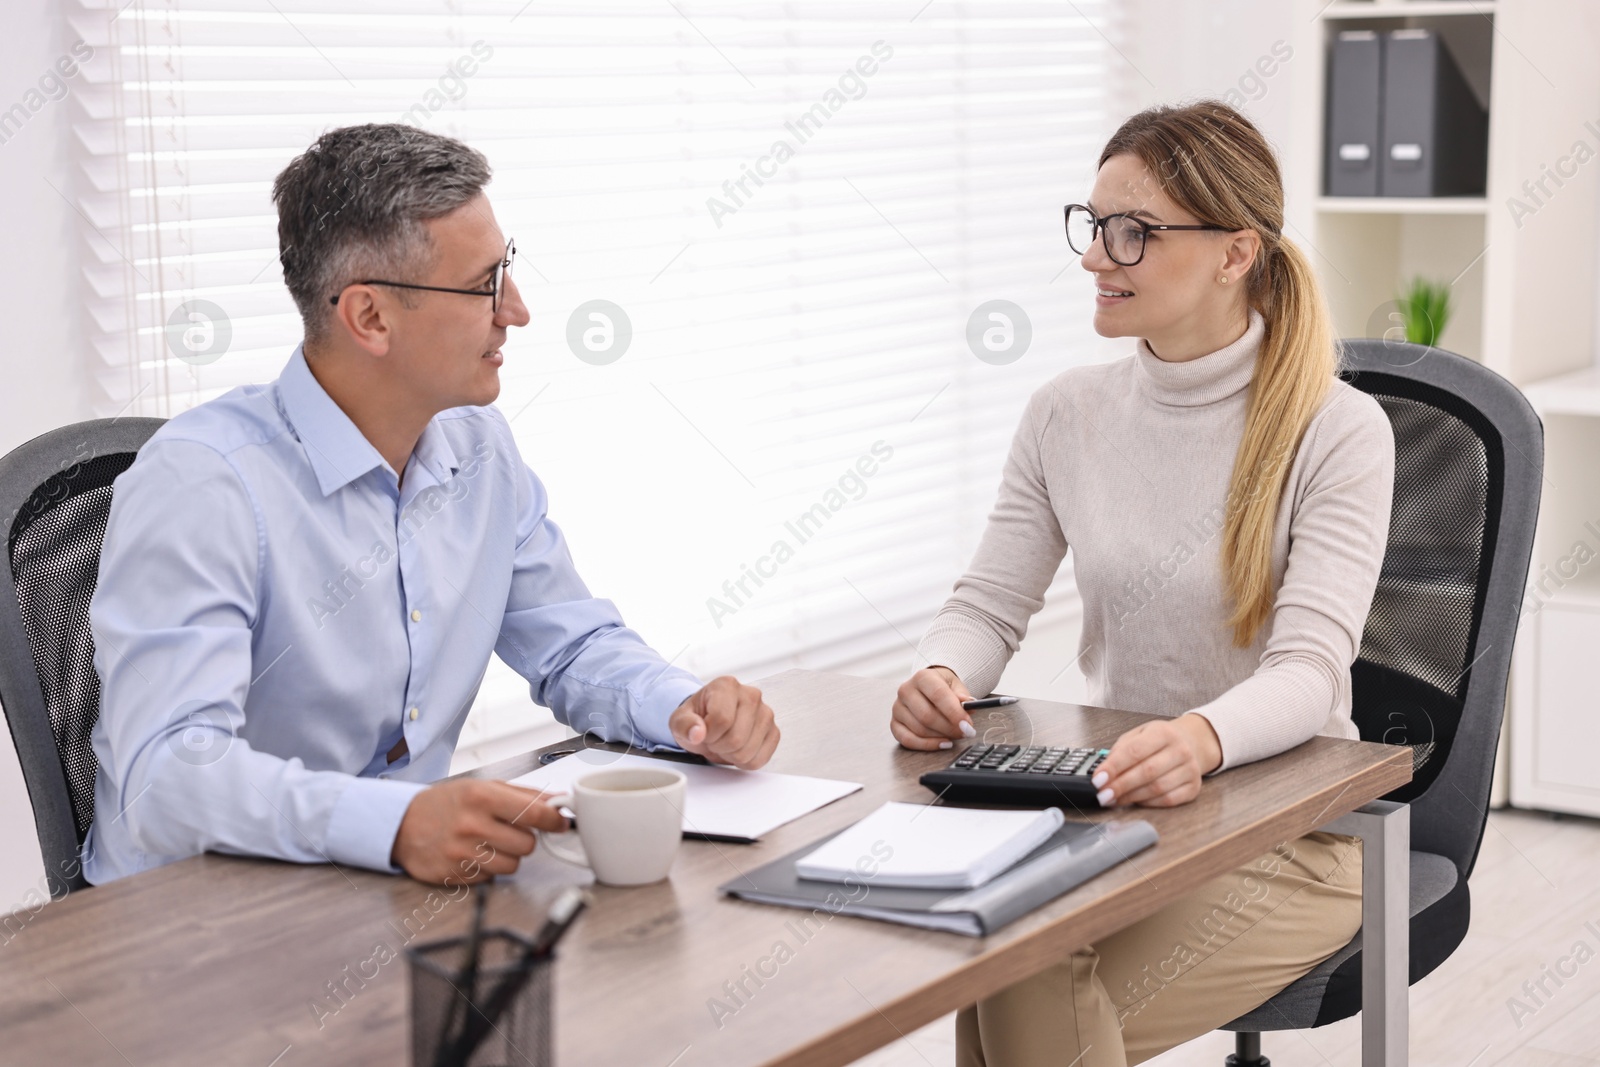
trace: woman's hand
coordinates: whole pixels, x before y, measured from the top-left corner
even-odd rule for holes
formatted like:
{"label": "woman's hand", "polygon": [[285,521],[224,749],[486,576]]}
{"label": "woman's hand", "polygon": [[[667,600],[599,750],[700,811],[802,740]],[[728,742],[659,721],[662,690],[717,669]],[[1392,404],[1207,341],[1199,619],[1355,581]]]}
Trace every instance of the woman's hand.
{"label": "woman's hand", "polygon": [[969,715],[960,705],[973,697],[955,673],[946,667],[935,666],[918,671],[900,686],[891,714],[890,732],[903,747],[918,750],[950,748],[956,738],[977,736]]}
{"label": "woman's hand", "polygon": [[1192,801],[1199,793],[1202,775],[1216,769],[1222,762],[1221,745],[1209,721],[1202,715],[1190,713],[1171,719],[1152,720],[1129,731],[1117,740],[1093,777],[1101,805],[1134,804],[1156,807],[1176,806]]}

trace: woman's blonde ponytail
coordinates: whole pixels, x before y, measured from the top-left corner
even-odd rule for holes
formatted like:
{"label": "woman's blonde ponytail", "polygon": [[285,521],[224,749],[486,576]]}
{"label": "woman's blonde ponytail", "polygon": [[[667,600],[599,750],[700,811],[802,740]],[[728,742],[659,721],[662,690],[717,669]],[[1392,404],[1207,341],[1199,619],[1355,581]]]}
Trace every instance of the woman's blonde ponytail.
{"label": "woman's blonde ponytail", "polygon": [[1244,430],[1231,475],[1221,552],[1235,609],[1230,619],[1237,647],[1248,647],[1271,614],[1275,592],[1271,572],[1271,553],[1277,506],[1303,433],[1326,396],[1337,368],[1331,322],[1311,266],[1299,248],[1283,237],[1267,255],[1272,312],[1263,311],[1267,329],[1258,353]]}

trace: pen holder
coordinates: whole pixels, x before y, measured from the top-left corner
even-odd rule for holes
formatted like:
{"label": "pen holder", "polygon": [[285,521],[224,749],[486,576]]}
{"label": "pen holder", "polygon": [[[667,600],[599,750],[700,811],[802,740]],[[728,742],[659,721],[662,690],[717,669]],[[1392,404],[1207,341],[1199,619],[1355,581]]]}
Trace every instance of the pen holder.
{"label": "pen holder", "polygon": [[[523,960],[533,942],[513,930],[485,929],[481,935],[475,992],[468,989],[466,970],[470,949],[467,937],[457,937],[406,948],[410,978],[411,1067],[549,1067],[553,1064],[552,975],[554,956]],[[496,992],[515,990],[514,995],[502,996],[496,1005]],[[470,1051],[474,1036],[482,1038]]]}

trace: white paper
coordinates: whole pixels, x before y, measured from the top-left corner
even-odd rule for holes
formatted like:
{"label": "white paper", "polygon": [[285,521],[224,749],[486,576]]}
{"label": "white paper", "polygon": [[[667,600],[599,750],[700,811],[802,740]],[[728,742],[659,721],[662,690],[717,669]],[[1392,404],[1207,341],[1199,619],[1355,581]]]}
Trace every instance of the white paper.
{"label": "white paper", "polygon": [[584,749],[512,780],[511,784],[550,792],[569,791],[574,780],[599,770],[627,768],[666,768],[682,772],[687,779],[683,828],[685,832],[755,840],[771,830],[862,788],[859,783],[763,771],[747,771],[731,767],[687,763],[599,749]]}

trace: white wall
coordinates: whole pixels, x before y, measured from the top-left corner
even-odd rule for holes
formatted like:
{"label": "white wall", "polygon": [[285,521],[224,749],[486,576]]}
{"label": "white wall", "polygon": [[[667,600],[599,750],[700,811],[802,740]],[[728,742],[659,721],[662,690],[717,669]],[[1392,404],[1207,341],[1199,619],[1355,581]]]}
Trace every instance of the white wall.
{"label": "white wall", "polygon": [[[69,119],[76,104],[71,98],[47,102],[0,146],[0,202],[7,241],[0,259],[0,323],[5,324],[0,346],[0,454],[44,431],[88,416],[80,337],[77,327],[78,241],[74,210],[51,187],[71,196],[75,179],[68,161],[70,141]],[[4,33],[0,33],[0,111],[20,101],[71,44],[61,11],[49,4],[8,4]],[[44,876],[28,800],[8,730],[0,740],[0,914],[15,910]]]}
{"label": "white wall", "polygon": [[1128,47],[1124,48],[1130,67],[1125,74],[1131,95],[1129,113],[1155,103],[1181,104],[1202,97],[1221,97],[1243,110],[1282,154],[1290,129],[1290,76],[1273,53],[1274,44],[1290,44],[1297,5],[1280,0],[1217,0],[1199,5],[1190,0],[1127,0]]}

